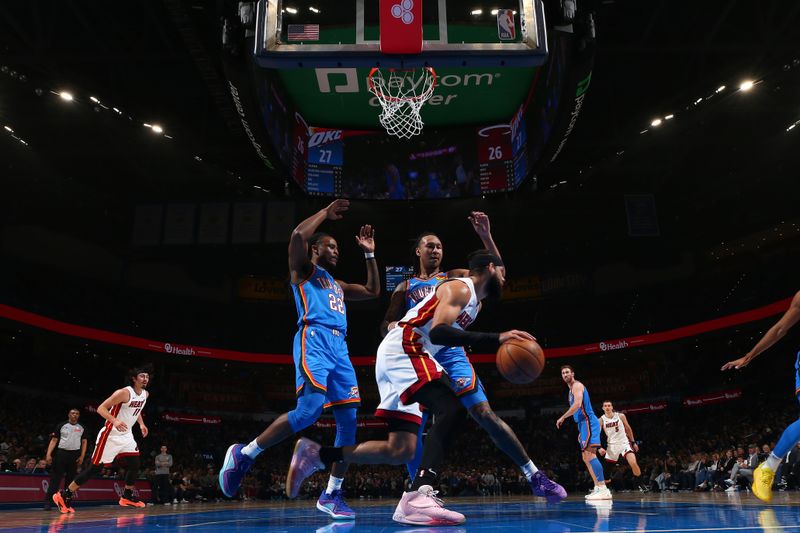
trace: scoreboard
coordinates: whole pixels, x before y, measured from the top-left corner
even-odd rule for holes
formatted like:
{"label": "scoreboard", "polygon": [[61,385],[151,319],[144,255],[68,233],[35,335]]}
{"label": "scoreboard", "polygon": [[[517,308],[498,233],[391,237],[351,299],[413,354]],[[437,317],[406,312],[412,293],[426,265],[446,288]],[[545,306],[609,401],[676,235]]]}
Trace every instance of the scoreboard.
{"label": "scoreboard", "polygon": [[477,147],[481,193],[490,193],[514,190],[525,177],[527,173],[527,137],[522,109],[521,107],[510,124],[490,126],[482,128],[477,131]]}
{"label": "scoreboard", "polygon": [[310,128],[310,136],[307,142],[307,151],[305,185],[306,191],[312,195],[333,196],[342,194],[342,180],[344,161],[344,148],[343,131],[314,128]]}

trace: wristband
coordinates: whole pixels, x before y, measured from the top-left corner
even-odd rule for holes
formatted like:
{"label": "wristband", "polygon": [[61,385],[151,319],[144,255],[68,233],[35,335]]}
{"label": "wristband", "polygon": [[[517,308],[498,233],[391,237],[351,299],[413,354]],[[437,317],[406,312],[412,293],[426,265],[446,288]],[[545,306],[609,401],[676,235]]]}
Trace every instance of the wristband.
{"label": "wristband", "polygon": [[375,257],[375,253],[373,252],[365,252],[365,259],[374,259]]}

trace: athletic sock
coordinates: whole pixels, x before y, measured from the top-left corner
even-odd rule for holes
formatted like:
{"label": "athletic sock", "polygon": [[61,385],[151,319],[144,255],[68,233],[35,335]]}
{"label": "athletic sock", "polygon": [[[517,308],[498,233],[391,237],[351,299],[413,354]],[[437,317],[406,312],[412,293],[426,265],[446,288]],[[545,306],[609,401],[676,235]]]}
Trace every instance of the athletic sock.
{"label": "athletic sock", "polygon": [[342,448],[330,447],[322,447],[319,453],[321,462],[325,464],[327,468],[333,463],[343,461],[343,452]]}
{"label": "athletic sock", "polygon": [[342,489],[343,478],[338,478],[331,475],[329,478],[328,485],[326,490],[326,494],[331,495],[334,491]]}
{"label": "athletic sock", "polygon": [[770,453],[770,454],[766,461],[768,467],[774,472],[776,472],[782,460],[781,458],[776,456],[774,453]]}
{"label": "athletic sock", "polygon": [[254,440],[242,448],[241,453],[247,456],[252,459],[254,459],[264,450],[260,447],[259,447],[255,439]]}
{"label": "athletic sock", "polygon": [[411,486],[408,492],[414,492],[424,485],[434,486],[435,483],[438,476],[436,472],[430,469],[426,469],[420,468],[417,473]]}
{"label": "athletic sock", "polygon": [[528,480],[530,481],[533,475],[539,470],[530,459],[526,464],[520,466],[520,468]]}

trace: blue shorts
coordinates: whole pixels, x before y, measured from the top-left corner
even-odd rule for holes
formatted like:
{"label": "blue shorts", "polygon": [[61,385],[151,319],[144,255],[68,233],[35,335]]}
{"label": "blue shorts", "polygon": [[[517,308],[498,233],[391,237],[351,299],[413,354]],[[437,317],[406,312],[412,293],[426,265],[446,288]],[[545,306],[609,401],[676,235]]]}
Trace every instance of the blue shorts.
{"label": "blue shorts", "polygon": [[798,352],[795,368],[796,385],[795,394],[800,402],[800,352]]}
{"label": "blue shorts", "polygon": [[450,347],[440,350],[435,357],[436,361],[443,367],[451,382],[451,386],[464,407],[468,409],[479,403],[488,401],[482,384],[462,347]]}
{"label": "blue shorts", "polygon": [[309,386],[326,396],[325,408],[344,405],[357,408],[360,404],[360,397],[355,372],[350,360],[344,334],[336,330],[319,326],[308,325],[300,329],[295,336],[293,353],[295,366],[296,384],[296,392],[299,397],[304,387]]}
{"label": "blue shorts", "polygon": [[588,414],[582,408],[578,413],[580,419],[577,423],[579,432],[578,439],[581,450],[585,450],[591,446],[600,446],[600,426],[599,421],[593,412]]}

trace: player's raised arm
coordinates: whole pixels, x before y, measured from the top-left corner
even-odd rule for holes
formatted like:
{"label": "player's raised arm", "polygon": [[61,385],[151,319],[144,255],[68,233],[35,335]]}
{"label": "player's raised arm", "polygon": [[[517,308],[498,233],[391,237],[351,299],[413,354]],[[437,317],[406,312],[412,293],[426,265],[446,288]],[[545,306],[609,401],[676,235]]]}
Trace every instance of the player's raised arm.
{"label": "player's raised arm", "polygon": [[324,220],[338,220],[343,217],[343,213],[349,209],[349,200],[337,199],[326,207],[301,222],[293,231],[290,238],[288,250],[288,258],[291,281],[294,285],[307,277],[311,269],[311,264],[308,252],[308,241]]}
{"label": "player's raised arm", "polygon": [[481,240],[485,248],[493,255],[501,259],[503,259],[492,237],[489,217],[484,212],[474,211],[469,215],[468,220],[472,224],[473,228]]}
{"label": "player's raised arm", "polygon": [[800,319],[800,291],[794,297],[789,308],[776,324],[771,327],[753,348],[744,357],[725,363],[720,370],[739,369],[744,368],[756,357],[769,348],[786,335],[789,329],[797,323]]}
{"label": "player's raised arm", "polygon": [[380,279],[375,254],[374,229],[369,224],[361,227],[359,234],[355,237],[357,243],[364,253],[366,262],[367,272],[367,280],[365,284],[355,284],[338,281],[343,291],[345,299],[350,300],[367,300],[377,298],[380,294]]}
{"label": "player's raised arm", "polygon": [[129,429],[126,424],[111,415],[110,410],[114,406],[121,403],[127,403],[130,399],[130,394],[127,388],[122,388],[117,390],[97,407],[97,413],[106,420],[112,424],[115,429],[120,432],[124,432]]}
{"label": "player's raised arm", "polygon": [[408,290],[408,281],[406,280],[397,285],[391,297],[390,303],[380,327],[381,336],[385,337],[389,330],[394,329],[400,319],[404,316],[406,295]]}
{"label": "player's raised arm", "polygon": [[582,406],[585,388],[581,382],[576,381],[571,390],[573,398],[573,403],[567,411],[557,420],[556,425],[559,429],[565,420],[575,414]]}

